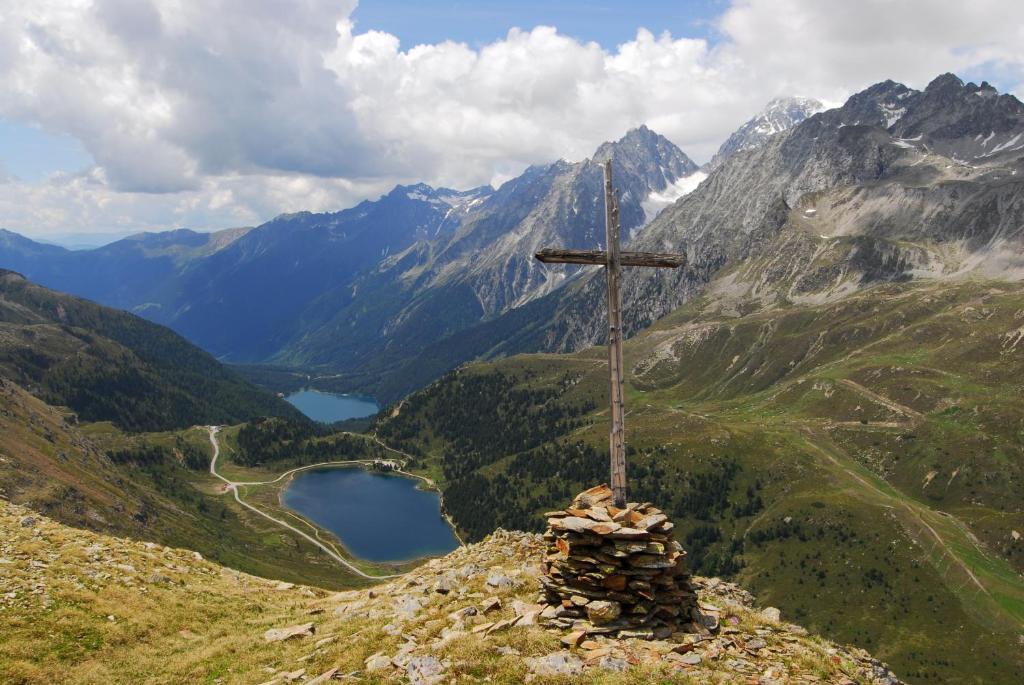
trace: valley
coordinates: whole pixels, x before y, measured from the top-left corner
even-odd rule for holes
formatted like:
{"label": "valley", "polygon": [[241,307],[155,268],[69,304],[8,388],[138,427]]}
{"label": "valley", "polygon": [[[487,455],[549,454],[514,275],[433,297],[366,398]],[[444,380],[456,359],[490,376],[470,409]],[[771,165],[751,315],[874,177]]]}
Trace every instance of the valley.
{"label": "valley", "polygon": [[[575,494],[607,479],[609,403],[603,270],[542,265],[531,256],[539,247],[601,248],[600,162],[612,161],[630,249],[685,253],[688,265],[672,273],[627,271],[623,281],[629,499],[662,508],[695,573],[740,584],[788,618],[829,640],[871,651],[908,682],[999,683],[1024,671],[1024,404],[1024,143],[1024,104],[1007,94],[944,73],[919,91],[889,80],[864,89],[833,109],[807,99],[774,102],[737,131],[702,169],[666,138],[641,125],[579,161],[533,166],[499,186],[456,190],[413,183],[339,212],[285,214],[256,227],[201,234],[186,230],[142,234],[93,250],[71,252],[2,231],[0,290],[0,496],[52,519],[46,529],[64,540],[63,526],[195,551],[230,575],[241,572],[316,588],[310,596],[402,583],[404,578],[462,558],[506,538],[533,552],[548,511],[562,509]],[[252,581],[267,609],[289,617],[298,604],[267,599],[271,586]],[[345,626],[381,640],[379,620]],[[533,654],[544,638],[532,633],[514,648]],[[506,675],[506,666],[492,663],[473,672]],[[441,642],[433,623],[416,629]]]}

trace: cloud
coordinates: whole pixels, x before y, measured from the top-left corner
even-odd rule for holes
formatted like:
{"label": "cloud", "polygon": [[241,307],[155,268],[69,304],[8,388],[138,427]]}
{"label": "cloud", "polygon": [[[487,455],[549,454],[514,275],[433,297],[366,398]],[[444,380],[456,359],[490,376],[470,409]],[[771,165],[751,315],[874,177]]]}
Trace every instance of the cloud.
{"label": "cloud", "polygon": [[173,192],[151,193],[113,190],[101,167],[79,174],[55,174],[44,182],[32,183],[0,175],[0,226],[31,235],[82,233],[122,233],[164,230],[177,227],[206,228],[210,229],[254,225],[282,212],[331,211],[350,206],[365,198],[378,196],[390,188],[390,180],[362,182],[293,174],[237,174],[203,177],[192,189]]}
{"label": "cloud", "polygon": [[[990,74],[1012,88],[1024,83],[1024,23],[997,19],[1016,15],[1017,0],[980,0],[969,4],[926,0],[849,2],[837,0],[735,0],[717,20],[717,43],[638,30],[635,38],[611,50],[562,35],[553,26],[511,30],[503,39],[476,49],[451,41],[401,50],[397,37],[378,31],[356,31],[350,19],[355,0],[0,0],[0,117],[78,138],[97,163],[87,174],[28,185],[9,178],[0,188],[0,225],[29,232],[191,225],[202,228],[258,222],[284,210],[339,208],[397,183],[419,180],[462,188],[505,178],[529,164],[586,157],[601,143],[643,123],[668,136],[696,160],[706,160],[726,136],[777,94],[802,94],[834,102],[873,82],[892,77],[919,88],[940,72],[952,70],[974,79]],[[3,200],[21,194],[24,204]]]}

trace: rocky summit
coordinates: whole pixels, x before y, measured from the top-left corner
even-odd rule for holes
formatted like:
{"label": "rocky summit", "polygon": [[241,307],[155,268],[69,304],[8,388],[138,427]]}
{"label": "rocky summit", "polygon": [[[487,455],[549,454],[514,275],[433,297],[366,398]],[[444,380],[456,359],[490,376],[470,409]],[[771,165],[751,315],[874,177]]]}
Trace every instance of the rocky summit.
{"label": "rocky summit", "polygon": [[0,499],[0,610],[6,639],[0,641],[0,681],[12,683],[202,682],[324,685],[329,682],[444,683],[469,682],[604,683],[900,683],[888,669],[862,650],[830,644],[783,620],[777,609],[757,607],[751,594],[718,578],[691,579],[701,614],[713,619],[703,631],[650,640],[598,634],[567,640],[564,628],[538,624],[542,607],[532,602],[540,585],[547,544],[540,535],[501,531],[368,590],[336,592],[253,577],[209,562],[193,552],[72,529]]}
{"label": "rocky summit", "polygon": [[546,607],[541,615],[542,621],[558,627],[573,629],[568,643],[577,643],[588,635],[604,634],[647,639],[671,637],[680,627],[689,632],[698,632],[705,625],[717,625],[717,619],[700,613],[685,565],[685,552],[671,534],[674,525],[665,514],[648,503],[629,503],[621,509],[612,505],[613,492],[606,484],[581,492],[567,510],[548,512],[549,529],[544,536],[548,546],[541,579]]}

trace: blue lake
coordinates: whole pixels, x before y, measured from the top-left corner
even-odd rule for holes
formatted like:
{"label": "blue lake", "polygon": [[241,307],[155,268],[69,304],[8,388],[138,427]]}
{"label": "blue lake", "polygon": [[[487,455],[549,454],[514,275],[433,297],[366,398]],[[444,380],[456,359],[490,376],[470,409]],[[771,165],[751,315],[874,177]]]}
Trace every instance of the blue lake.
{"label": "blue lake", "polygon": [[376,414],[379,410],[379,406],[372,398],[328,393],[310,389],[305,389],[289,395],[284,398],[309,418],[320,422],[329,423],[346,419],[367,417]]}
{"label": "blue lake", "polygon": [[406,477],[369,471],[359,468],[323,468],[298,473],[283,493],[283,503],[335,535],[353,555],[366,560],[382,562],[408,560],[425,556],[445,554],[460,546],[453,532],[441,513],[440,498],[436,492],[417,489],[419,481]]}

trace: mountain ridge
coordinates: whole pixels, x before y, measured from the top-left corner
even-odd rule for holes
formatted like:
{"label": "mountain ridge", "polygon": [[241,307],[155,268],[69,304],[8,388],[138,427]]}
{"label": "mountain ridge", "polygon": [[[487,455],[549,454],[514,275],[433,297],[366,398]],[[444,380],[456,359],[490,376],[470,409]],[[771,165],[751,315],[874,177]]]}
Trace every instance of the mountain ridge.
{"label": "mountain ridge", "polygon": [[[1016,254],[1021,237],[1020,204],[1024,142],[1024,106],[1012,96],[977,97],[992,90],[966,83],[951,74],[937,78],[922,92],[888,81],[853,95],[842,107],[817,113],[787,131],[771,136],[763,146],[732,155],[695,190],[665,210],[632,242],[635,249],[688,253],[689,266],[674,273],[627,271],[623,283],[625,325],[632,334],[691,299],[719,275],[729,279],[729,296],[767,307],[780,298],[838,298],[873,279],[911,276],[952,279],[962,272],[983,269],[986,275],[1019,279],[1022,273]],[[592,276],[559,304],[561,320],[551,326],[557,337],[546,350],[573,350],[601,342],[605,337],[599,279]],[[982,128],[993,134],[987,143],[979,132]],[[902,136],[912,133],[921,138],[911,141]]]}

